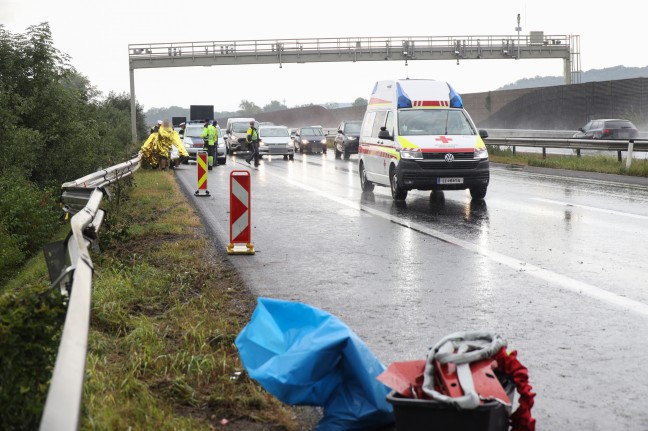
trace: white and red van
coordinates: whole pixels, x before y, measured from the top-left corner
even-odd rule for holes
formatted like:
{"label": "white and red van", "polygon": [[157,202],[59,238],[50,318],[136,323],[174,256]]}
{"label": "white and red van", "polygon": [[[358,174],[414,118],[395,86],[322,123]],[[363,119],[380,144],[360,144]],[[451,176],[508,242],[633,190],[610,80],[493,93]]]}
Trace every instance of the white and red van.
{"label": "white and red van", "polygon": [[469,190],[473,199],[484,199],[489,182],[489,162],[487,150],[483,140],[489,136],[485,130],[478,130],[463,105],[460,95],[446,82],[427,79],[406,79],[376,82],[362,124],[359,146],[359,172],[362,191],[372,191],[375,185],[390,186],[393,199],[404,200],[409,190]]}

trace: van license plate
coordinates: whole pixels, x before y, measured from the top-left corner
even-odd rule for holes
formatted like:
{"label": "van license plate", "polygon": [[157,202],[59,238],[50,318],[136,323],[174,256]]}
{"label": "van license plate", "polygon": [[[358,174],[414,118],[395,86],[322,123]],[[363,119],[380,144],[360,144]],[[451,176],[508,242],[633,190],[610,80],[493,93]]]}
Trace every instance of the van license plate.
{"label": "van license plate", "polygon": [[437,184],[463,184],[463,178],[437,178]]}

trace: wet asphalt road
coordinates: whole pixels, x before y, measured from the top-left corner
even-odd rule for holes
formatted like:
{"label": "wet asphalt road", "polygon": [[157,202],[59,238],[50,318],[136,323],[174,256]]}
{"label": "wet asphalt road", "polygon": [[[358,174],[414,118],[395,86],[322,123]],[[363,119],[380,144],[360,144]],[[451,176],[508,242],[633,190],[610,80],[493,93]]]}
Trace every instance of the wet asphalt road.
{"label": "wet asphalt road", "polygon": [[[346,162],[329,155],[296,155],[294,161],[285,161],[280,157],[264,160],[258,170],[252,169],[252,240],[257,252],[254,256],[230,256],[246,283],[258,295],[308,303],[336,315],[356,332],[386,366],[394,361],[424,359],[428,348],[446,335],[456,331],[493,330],[508,340],[508,350],[517,350],[520,361],[529,368],[530,382],[537,394],[532,412],[539,430],[648,430],[648,246],[648,180],[636,180],[636,185],[617,182],[617,177],[579,174],[575,177],[548,175],[541,169],[512,170],[492,165],[489,191],[483,202],[471,202],[468,191],[450,191],[430,196],[429,192],[411,191],[405,203],[394,203],[388,188],[376,187],[373,193],[360,193],[356,155]],[[177,178],[212,231],[216,247],[224,251],[229,239],[229,173],[234,169],[251,170],[232,159],[209,173],[209,197],[193,197],[197,182],[196,166],[184,165],[176,172]]]}

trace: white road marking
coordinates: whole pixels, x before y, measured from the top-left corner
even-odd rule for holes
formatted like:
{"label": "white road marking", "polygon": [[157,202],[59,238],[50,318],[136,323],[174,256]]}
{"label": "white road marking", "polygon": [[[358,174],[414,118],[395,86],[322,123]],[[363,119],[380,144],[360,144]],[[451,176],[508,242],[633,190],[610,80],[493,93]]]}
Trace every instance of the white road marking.
{"label": "white road marking", "polygon": [[365,212],[427,235],[448,243],[453,244],[483,256],[495,262],[503,264],[516,271],[523,272],[558,287],[566,289],[636,313],[644,317],[648,317],[648,304],[643,303],[620,295],[615,294],[606,290],[536,266],[509,256],[489,250],[482,246],[471,243],[417,223],[410,221],[340,197],[271,172],[266,170],[266,173],[293,185],[350,208]]}
{"label": "white road marking", "polygon": [[622,216],[640,219],[644,220],[648,220],[648,216],[624,212],[608,209],[589,206],[555,200],[542,198],[530,198],[533,200],[553,204],[581,208],[591,211]]}

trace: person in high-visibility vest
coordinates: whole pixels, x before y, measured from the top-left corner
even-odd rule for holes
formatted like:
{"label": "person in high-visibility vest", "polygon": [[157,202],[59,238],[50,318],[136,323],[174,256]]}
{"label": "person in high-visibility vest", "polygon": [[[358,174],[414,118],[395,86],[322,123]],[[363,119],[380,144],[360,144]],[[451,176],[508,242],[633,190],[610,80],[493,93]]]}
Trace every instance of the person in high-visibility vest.
{"label": "person in high-visibility vest", "polygon": [[205,124],[203,131],[201,135],[208,154],[208,170],[212,170],[212,166],[217,166],[217,161],[214,165],[214,158],[215,140],[217,132],[215,127],[211,124],[210,120],[206,119]]}
{"label": "person in high-visibility vest", "polygon": [[250,128],[247,130],[246,141],[252,148],[252,152],[246,159],[248,166],[254,157],[254,166],[257,167],[259,166],[259,138],[258,131],[255,126],[255,122],[250,120]]}

